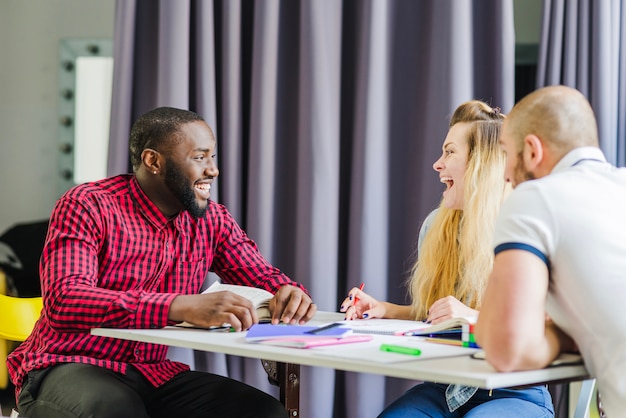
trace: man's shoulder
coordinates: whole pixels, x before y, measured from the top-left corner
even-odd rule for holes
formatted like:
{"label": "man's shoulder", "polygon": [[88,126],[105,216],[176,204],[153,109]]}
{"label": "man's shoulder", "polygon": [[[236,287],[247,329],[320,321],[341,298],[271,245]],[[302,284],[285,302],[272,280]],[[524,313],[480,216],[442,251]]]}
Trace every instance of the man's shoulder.
{"label": "man's shoulder", "polygon": [[538,178],[525,181],[517,185],[507,198],[506,201],[510,198],[529,199],[534,196],[549,199],[563,192],[565,192],[574,185],[572,181],[572,177],[574,174],[569,170],[554,173]]}
{"label": "man's shoulder", "polygon": [[236,222],[235,219],[225,205],[212,201],[208,201],[207,209],[205,215],[199,218],[195,218],[189,214],[189,219],[198,224],[198,225],[207,224],[214,228],[219,228],[224,227]]}
{"label": "man's shoulder", "polygon": [[539,178],[522,182],[513,191],[510,195],[523,195],[525,199],[533,195],[540,196],[547,199],[560,201],[572,199],[576,200],[588,194],[601,194],[607,191],[616,184],[626,191],[626,168],[619,168],[602,161],[593,161],[586,164],[574,165]]}
{"label": "man's shoulder", "polygon": [[208,201],[207,210],[206,212],[207,214],[206,218],[209,219],[216,216],[221,217],[225,215],[231,216],[229,211],[228,210],[225,205],[218,203],[214,201]]}
{"label": "man's shoulder", "polygon": [[73,187],[65,193],[66,197],[80,198],[95,194],[100,194],[98,195],[107,194],[114,195],[122,193],[127,193],[129,189],[129,185],[133,175],[119,175],[117,176],[109,177],[99,180],[80,184]]}

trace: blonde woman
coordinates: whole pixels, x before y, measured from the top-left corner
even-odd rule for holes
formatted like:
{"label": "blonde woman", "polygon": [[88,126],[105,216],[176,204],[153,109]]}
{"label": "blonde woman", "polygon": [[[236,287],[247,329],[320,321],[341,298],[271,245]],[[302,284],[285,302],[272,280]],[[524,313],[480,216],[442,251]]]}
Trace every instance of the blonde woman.
{"label": "blonde woman", "polygon": [[[493,108],[481,101],[475,100],[461,104],[453,114],[442,149],[442,155],[432,166],[439,174],[440,181],[446,185],[439,208],[432,212],[423,223],[418,240],[418,259],[413,268],[410,280],[411,305],[401,305],[379,301],[357,288],[351,289],[341,308],[347,319],[366,318],[386,318],[424,320],[435,324],[454,317],[477,315],[493,262],[492,233],[496,216],[508,189],[503,176],[506,159],[499,143],[500,130],[505,117],[498,108]],[[554,412],[551,397],[545,386],[530,387],[521,390],[505,389],[489,391],[472,387],[425,382],[415,386],[386,408],[379,416],[384,418],[412,416],[473,417],[529,417],[554,417]],[[358,304],[351,303],[358,296]]]}

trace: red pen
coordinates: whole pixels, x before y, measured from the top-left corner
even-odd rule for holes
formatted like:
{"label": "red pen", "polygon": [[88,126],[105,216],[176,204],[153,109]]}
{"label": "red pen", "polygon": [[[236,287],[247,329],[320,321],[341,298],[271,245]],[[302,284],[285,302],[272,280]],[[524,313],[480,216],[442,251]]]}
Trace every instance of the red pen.
{"label": "red pen", "polygon": [[[355,306],[359,301],[359,297],[357,296],[355,296],[353,302],[353,306]],[[360,287],[359,285],[359,290],[361,290],[362,291],[364,287],[364,283],[361,283]]]}

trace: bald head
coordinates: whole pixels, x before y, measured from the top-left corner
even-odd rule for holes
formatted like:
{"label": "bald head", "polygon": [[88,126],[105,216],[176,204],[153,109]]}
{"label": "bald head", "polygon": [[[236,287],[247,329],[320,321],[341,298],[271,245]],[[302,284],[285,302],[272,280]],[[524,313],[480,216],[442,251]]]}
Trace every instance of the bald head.
{"label": "bald head", "polygon": [[520,150],[525,137],[532,134],[541,139],[545,146],[551,149],[554,154],[560,157],[564,155],[572,149],[584,146],[599,147],[597,124],[592,108],[586,98],[578,91],[572,88],[564,86],[550,86],[536,90],[519,101],[508,115],[504,128],[517,145]]}

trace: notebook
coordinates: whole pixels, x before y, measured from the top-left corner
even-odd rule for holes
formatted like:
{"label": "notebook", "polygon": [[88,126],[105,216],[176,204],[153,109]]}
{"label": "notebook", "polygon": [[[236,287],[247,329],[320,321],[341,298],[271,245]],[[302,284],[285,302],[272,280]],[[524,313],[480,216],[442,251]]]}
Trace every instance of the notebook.
{"label": "notebook", "polygon": [[274,325],[272,324],[261,324],[259,323],[252,326],[247,332],[245,337],[246,341],[252,342],[287,337],[306,337],[310,339],[318,338],[318,339],[330,337],[337,338],[345,337],[352,332],[349,328],[339,326],[327,329],[321,334],[308,334],[308,332],[318,329],[320,327],[314,326],[283,324]]}
{"label": "notebook", "polygon": [[284,337],[274,338],[258,341],[259,344],[277,346],[299,348],[310,348],[324,346],[343,344],[362,342],[366,342],[372,340],[374,336],[368,335],[351,335],[344,337],[324,337],[312,336],[299,337]]}
{"label": "notebook", "polygon": [[351,329],[353,333],[358,334],[394,335],[402,335],[406,332],[416,330],[416,328],[424,327],[429,327],[430,325],[419,321],[392,319],[372,318],[374,319],[360,319],[343,321],[342,325]]}

